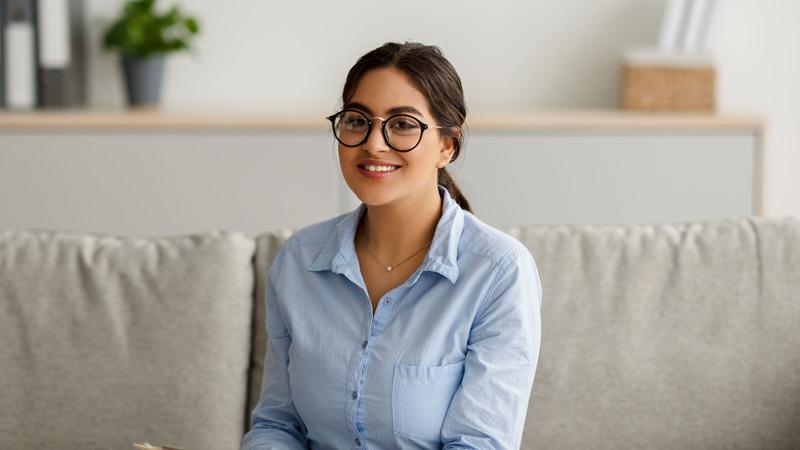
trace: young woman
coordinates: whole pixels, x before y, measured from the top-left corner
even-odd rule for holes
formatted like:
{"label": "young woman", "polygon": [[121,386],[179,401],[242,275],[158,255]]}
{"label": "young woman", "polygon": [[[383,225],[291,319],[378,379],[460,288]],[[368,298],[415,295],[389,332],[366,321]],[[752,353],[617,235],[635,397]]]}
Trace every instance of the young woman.
{"label": "young woman", "polygon": [[466,111],[460,78],[438,48],[414,43],[388,43],[362,56],[348,72],[342,95],[343,109],[330,117],[344,181],[362,202],[355,210],[296,231],[282,246],[269,270],[266,298],[267,353],[260,401],[252,412],[250,431],[243,438],[243,449],[443,449],[518,449],[541,346],[541,283],[533,257],[519,241],[478,220],[444,167],[460,155]]}

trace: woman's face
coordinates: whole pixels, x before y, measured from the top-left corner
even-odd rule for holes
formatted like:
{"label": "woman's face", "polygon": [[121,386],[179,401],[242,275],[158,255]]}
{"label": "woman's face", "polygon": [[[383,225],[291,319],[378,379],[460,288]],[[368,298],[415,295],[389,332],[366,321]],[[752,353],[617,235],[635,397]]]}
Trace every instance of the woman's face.
{"label": "woman's face", "polygon": [[[338,151],[341,169],[346,182],[355,195],[363,202],[369,205],[384,205],[400,199],[436,192],[437,170],[448,163],[454,151],[452,138],[441,138],[437,128],[429,128],[423,132],[421,141],[412,151],[398,152],[388,146],[381,131],[382,120],[375,119],[369,135],[364,143],[356,147],[349,147],[339,144]],[[367,117],[377,117],[386,118],[400,110],[419,119],[430,126],[437,126],[429,110],[427,99],[412,83],[405,73],[395,68],[372,69],[362,76],[350,101],[344,108],[355,108],[365,113]],[[361,166],[366,159],[380,160],[392,165],[399,165],[399,168],[381,177],[370,177]]]}

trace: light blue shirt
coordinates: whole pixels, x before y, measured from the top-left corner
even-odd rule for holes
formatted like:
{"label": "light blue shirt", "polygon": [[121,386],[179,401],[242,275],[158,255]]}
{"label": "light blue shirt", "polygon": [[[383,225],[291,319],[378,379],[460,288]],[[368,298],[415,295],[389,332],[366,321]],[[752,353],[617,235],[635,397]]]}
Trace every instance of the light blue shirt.
{"label": "light blue shirt", "polygon": [[458,206],[444,187],[438,186],[443,201],[442,213],[425,259],[408,280],[383,295],[374,314],[354,247],[355,230],[366,208],[364,203],[349,213],[297,230],[282,246],[269,270],[266,297],[266,323],[268,343],[261,397],[251,416],[251,430],[244,436],[242,449],[283,449],[519,449],[540,349],[542,287],[535,261],[525,246],[513,237],[486,224]]}

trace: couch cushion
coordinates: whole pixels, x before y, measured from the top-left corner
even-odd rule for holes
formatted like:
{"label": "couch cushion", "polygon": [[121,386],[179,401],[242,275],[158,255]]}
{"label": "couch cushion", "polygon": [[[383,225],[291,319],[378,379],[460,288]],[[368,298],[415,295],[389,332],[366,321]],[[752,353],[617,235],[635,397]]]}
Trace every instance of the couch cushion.
{"label": "couch cushion", "polygon": [[540,225],[505,229],[527,245],[537,262],[543,285],[543,333],[540,360],[527,416],[522,448],[587,449],[649,448],[653,449],[768,448],[800,448],[800,221],[791,218],[767,219],[753,217],[688,223],[626,226]]}
{"label": "couch cushion", "polygon": [[0,412],[0,448],[57,448],[62,449],[131,448],[134,442],[146,441],[197,450],[239,449],[244,426],[251,329],[254,241],[240,233],[212,232],[204,234],[153,238],[118,237],[76,232],[33,230],[0,230]]}

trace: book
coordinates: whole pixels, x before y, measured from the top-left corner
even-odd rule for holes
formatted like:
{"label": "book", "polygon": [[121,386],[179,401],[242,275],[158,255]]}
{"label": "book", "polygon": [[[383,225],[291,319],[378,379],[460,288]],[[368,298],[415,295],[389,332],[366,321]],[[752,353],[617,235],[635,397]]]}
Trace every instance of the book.
{"label": "book", "polygon": [[16,109],[27,110],[35,108],[37,104],[37,73],[36,69],[37,59],[36,25],[35,14],[36,4],[34,0],[5,0],[2,22],[4,47],[3,74],[5,107],[9,109]]}
{"label": "book", "polygon": [[665,3],[658,43],[659,49],[666,51],[673,51],[678,49],[680,44],[680,39],[682,28],[683,15],[686,8],[686,0],[669,0]]}
{"label": "book", "polygon": [[6,18],[6,0],[0,0],[0,109],[6,108],[5,107],[5,42],[4,38],[5,32],[4,33]]}
{"label": "book", "polygon": [[64,69],[69,67],[71,57],[70,44],[70,31],[69,0],[38,0],[39,4],[37,10],[38,14],[40,51],[39,56],[39,66],[48,69]]}
{"label": "book", "polygon": [[82,0],[38,0],[38,39],[40,43],[38,65],[38,77],[39,107],[46,109],[82,106],[86,104],[85,51],[83,44],[83,24]]}
{"label": "book", "polygon": [[703,14],[700,20],[700,30],[697,36],[694,47],[696,51],[703,52],[709,51],[709,37],[713,22],[714,14],[717,7],[717,0],[705,0],[706,5],[703,9]]}
{"label": "book", "polygon": [[691,5],[682,43],[681,50],[689,52],[701,52],[707,50],[707,39],[710,26],[715,5],[715,0],[689,0]]}

